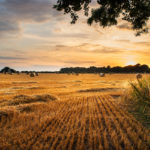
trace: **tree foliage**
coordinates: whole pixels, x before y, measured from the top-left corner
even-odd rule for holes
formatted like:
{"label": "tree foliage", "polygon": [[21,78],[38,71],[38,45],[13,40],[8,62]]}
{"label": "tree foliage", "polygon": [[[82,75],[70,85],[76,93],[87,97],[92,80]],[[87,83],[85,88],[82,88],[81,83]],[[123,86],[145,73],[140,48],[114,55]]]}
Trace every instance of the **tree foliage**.
{"label": "tree foliage", "polygon": [[[92,9],[91,14],[88,19],[87,23],[90,25],[94,22],[98,23],[103,27],[115,25],[117,25],[119,17],[120,18],[130,23],[132,29],[137,31],[135,35],[139,35],[142,33],[147,33],[149,28],[147,24],[150,16],[150,0],[96,0],[97,2],[97,6],[99,6],[95,9]],[[88,16],[89,12],[90,4],[93,0],[57,0],[57,4],[53,6],[57,11],[62,11],[66,14],[70,13],[72,19],[71,23],[73,24],[77,21],[79,16],[78,16],[77,12],[83,10],[85,15]]]}
{"label": "tree foliage", "polygon": [[0,69],[0,73],[6,73],[11,72],[12,73],[16,73],[17,71],[9,67],[4,67],[1,71]]}

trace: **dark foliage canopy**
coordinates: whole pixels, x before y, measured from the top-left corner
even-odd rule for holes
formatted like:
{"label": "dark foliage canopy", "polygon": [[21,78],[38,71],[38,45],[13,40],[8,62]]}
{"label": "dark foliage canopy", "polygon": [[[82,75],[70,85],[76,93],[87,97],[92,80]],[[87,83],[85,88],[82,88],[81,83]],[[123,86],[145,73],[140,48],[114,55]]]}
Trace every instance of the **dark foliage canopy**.
{"label": "dark foliage canopy", "polygon": [[[150,17],[150,0],[96,0],[94,1],[97,1],[97,9],[92,9],[91,16],[90,15],[87,22],[90,26],[93,22],[99,23],[102,27],[117,25],[118,21],[118,17],[130,23],[133,30],[136,30],[136,35],[140,35],[143,33],[147,33],[149,28],[148,25],[148,21]],[[55,9],[59,11],[63,11],[65,14],[70,13],[72,19],[71,23],[73,24],[77,22],[78,16],[77,12],[84,9],[84,13],[87,17],[88,16],[90,5],[90,4],[93,0],[57,0],[57,4],[53,6]]]}

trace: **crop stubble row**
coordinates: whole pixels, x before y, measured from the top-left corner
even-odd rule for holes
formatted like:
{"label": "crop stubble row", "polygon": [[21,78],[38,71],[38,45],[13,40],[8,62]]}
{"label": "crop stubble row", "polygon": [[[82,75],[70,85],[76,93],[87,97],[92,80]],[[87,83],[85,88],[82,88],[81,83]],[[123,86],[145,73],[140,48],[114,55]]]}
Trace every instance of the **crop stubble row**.
{"label": "crop stubble row", "polygon": [[[10,137],[9,142],[13,146],[10,148],[15,149],[54,149],[63,150],[67,149],[72,150],[87,149],[118,149],[122,150],[125,149],[130,150],[134,149],[145,150],[150,149],[150,132],[147,130],[138,122],[130,115],[125,111],[119,108],[119,107],[109,95],[102,95],[98,96],[82,97],[78,98],[74,97],[57,103],[51,106],[50,104],[49,108],[57,109],[56,114],[52,116],[48,116],[46,120],[39,124],[34,128],[31,124],[32,130],[28,130],[24,131],[24,129],[21,130],[20,135],[21,139],[15,139],[15,141],[13,137]],[[9,122],[10,125],[5,127],[1,126],[1,132],[7,130],[11,131],[11,122]],[[49,113],[49,111],[46,112]]]}

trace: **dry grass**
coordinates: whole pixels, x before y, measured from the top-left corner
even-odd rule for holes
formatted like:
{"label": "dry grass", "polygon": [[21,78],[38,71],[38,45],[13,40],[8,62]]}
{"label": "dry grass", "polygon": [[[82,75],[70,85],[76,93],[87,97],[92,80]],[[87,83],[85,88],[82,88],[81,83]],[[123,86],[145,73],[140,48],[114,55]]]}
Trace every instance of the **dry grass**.
{"label": "dry grass", "polygon": [[146,79],[137,80],[136,82],[131,82],[129,88],[122,98],[123,101],[125,105],[127,105],[128,112],[129,110],[137,119],[141,121],[143,125],[149,128],[150,128],[150,79],[148,78]]}
{"label": "dry grass", "polygon": [[14,100],[9,101],[8,105],[15,105],[24,104],[31,103],[40,102],[44,102],[53,101],[57,99],[55,96],[49,95],[35,95],[31,97],[32,96],[21,95],[17,95],[19,96],[16,96],[12,99]]}
{"label": "dry grass", "polygon": [[46,95],[33,95],[35,96],[20,95],[14,96],[13,98],[8,100],[4,100],[0,101],[0,105],[1,107],[8,106],[19,105],[23,104],[27,104],[41,102],[47,102],[57,100],[57,97],[56,97],[52,95],[44,94]]}
{"label": "dry grass", "polygon": [[[114,149],[119,150],[123,149],[128,150],[150,150],[150,130],[145,128],[132,116],[128,112],[121,108],[116,99],[124,92],[121,90],[100,91],[96,92],[94,91],[86,92],[87,89],[116,88],[125,88],[127,80],[134,79],[135,75],[109,75],[101,79],[98,75],[66,75],[44,74],[31,79],[31,78],[24,75],[16,76],[8,76],[0,75],[2,85],[0,88],[0,149],[16,150],[29,149],[47,150],[49,149],[66,150],[66,149],[70,150],[97,149],[112,150]],[[22,89],[13,89],[13,87],[20,87],[20,82],[23,87],[29,87],[36,86],[45,88],[31,89],[26,88]],[[7,96],[6,92],[13,92]],[[77,92],[81,90],[85,90],[85,92]],[[17,82],[17,84],[12,84],[12,82]],[[73,86],[77,84],[78,82],[79,86]],[[33,84],[30,82],[37,82]]]}

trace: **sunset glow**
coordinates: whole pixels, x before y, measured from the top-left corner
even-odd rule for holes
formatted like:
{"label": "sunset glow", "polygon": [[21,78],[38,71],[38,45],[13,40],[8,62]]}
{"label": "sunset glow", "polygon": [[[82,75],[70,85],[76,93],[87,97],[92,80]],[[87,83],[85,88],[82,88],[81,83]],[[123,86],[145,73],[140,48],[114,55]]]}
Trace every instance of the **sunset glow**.
{"label": "sunset glow", "polygon": [[125,64],[126,66],[131,65],[136,65],[137,63],[131,60],[132,61],[129,61]]}

